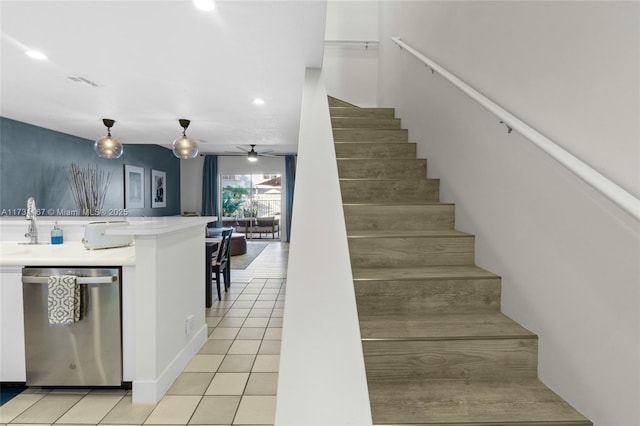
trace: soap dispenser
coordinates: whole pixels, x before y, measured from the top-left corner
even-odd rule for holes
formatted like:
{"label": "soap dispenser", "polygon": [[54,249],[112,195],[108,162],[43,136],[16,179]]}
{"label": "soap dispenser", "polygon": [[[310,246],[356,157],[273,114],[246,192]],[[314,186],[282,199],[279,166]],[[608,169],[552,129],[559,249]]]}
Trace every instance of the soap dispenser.
{"label": "soap dispenser", "polygon": [[55,222],[54,227],[51,231],[51,244],[62,244],[63,242],[63,232],[61,228],[59,226],[57,222]]}

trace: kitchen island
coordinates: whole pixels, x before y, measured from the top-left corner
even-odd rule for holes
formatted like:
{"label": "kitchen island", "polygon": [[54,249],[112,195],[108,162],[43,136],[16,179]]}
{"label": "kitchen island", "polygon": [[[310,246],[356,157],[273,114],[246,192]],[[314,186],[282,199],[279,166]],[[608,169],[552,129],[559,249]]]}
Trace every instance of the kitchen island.
{"label": "kitchen island", "polygon": [[123,381],[132,383],[133,403],[154,403],[158,401],[207,339],[207,326],[205,321],[204,268],[204,243],[206,223],[216,219],[211,217],[187,217],[125,218],[129,225],[106,231],[110,233],[132,235],[134,242],[133,246],[96,250],[86,250],[80,241],[85,224],[92,221],[113,220],[114,218],[42,218],[37,221],[40,240],[48,241],[49,231],[56,220],[64,232],[64,245],[22,245],[27,223],[24,219],[0,219],[0,327],[0,382],[25,382],[23,307],[21,273],[23,266],[61,266],[72,267],[116,266],[122,268],[122,307]]}

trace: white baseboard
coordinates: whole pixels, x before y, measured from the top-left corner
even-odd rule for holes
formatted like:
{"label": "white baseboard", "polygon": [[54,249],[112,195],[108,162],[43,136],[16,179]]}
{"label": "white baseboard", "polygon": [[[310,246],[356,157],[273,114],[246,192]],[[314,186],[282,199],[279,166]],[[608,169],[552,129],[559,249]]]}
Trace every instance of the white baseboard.
{"label": "white baseboard", "polygon": [[132,402],[143,404],[155,404],[159,401],[191,360],[197,353],[207,340],[208,334],[208,329],[206,324],[204,324],[182,350],[176,356],[155,381],[134,380],[132,384]]}

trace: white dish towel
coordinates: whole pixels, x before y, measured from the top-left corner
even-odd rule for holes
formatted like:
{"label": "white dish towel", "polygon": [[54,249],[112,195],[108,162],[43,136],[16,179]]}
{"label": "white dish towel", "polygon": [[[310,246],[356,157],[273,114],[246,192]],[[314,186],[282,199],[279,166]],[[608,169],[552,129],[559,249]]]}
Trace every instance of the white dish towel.
{"label": "white dish towel", "polygon": [[80,320],[80,293],[77,282],[77,276],[71,275],[61,275],[57,276],[50,276],[48,279],[48,317],[50,325],[67,326],[72,324]]}

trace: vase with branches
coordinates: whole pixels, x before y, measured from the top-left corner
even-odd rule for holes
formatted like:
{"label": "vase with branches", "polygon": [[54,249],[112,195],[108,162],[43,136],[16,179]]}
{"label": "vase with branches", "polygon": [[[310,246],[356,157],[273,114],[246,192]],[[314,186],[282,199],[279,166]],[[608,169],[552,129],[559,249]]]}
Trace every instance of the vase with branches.
{"label": "vase with branches", "polygon": [[112,171],[99,170],[97,166],[78,167],[75,163],[72,162],[68,170],[67,176],[76,205],[80,215],[89,216],[95,216],[99,215],[103,208],[108,188],[110,184],[113,173]]}

